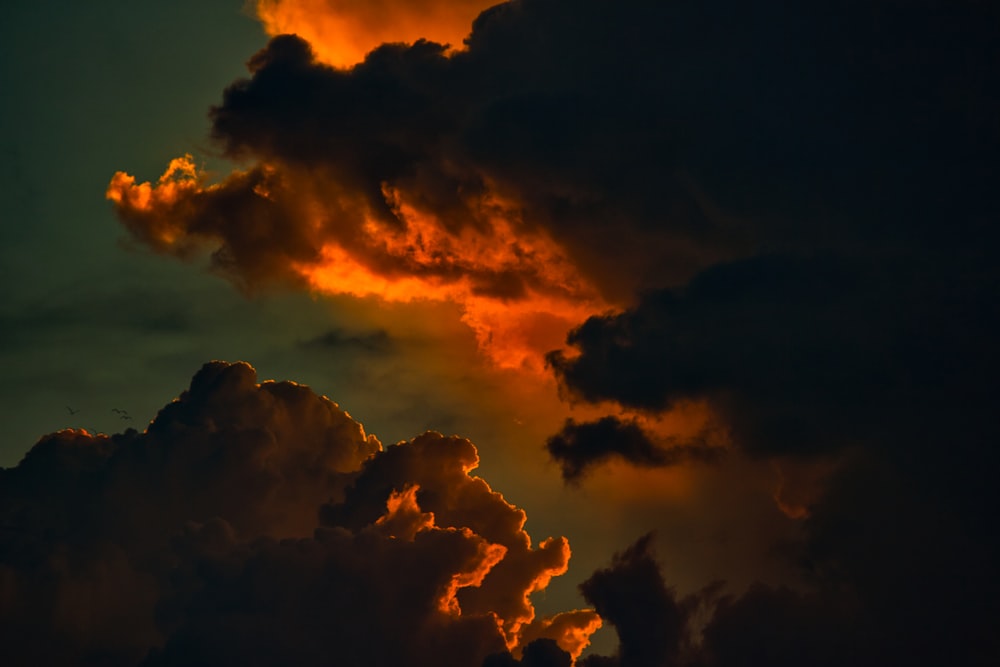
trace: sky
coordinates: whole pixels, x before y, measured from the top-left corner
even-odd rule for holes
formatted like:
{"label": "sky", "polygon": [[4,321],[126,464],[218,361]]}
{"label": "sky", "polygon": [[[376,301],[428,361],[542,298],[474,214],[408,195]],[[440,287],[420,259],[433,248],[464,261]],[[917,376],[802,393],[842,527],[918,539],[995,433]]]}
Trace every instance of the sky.
{"label": "sky", "polygon": [[96,665],[286,664],[639,667],[770,665],[994,665],[1000,658],[996,496],[998,287],[996,169],[1000,122],[996,8],[973,0],[809,2],[530,0],[281,0],[139,3],[10,0],[0,23],[0,342],[5,381],[0,386],[0,642],[15,664]]}

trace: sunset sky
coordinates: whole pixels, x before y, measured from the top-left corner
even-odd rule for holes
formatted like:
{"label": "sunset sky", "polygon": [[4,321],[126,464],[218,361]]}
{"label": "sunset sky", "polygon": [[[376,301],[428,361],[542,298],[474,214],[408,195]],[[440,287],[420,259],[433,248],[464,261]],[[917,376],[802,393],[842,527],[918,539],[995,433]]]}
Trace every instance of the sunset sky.
{"label": "sunset sky", "polygon": [[1000,13],[988,3],[881,0],[741,3],[621,0],[292,0],[69,3],[10,1],[0,22],[0,279],[3,438],[0,442],[0,646],[16,665],[355,665],[705,667],[748,665],[995,665],[1000,659],[996,465],[1000,424],[994,381],[998,368],[997,160],[1000,143]]}

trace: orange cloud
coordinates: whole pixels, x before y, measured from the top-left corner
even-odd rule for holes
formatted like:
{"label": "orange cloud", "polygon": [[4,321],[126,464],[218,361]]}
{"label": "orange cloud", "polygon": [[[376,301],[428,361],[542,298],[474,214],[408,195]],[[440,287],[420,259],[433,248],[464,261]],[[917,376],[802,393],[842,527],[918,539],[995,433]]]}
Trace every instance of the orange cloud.
{"label": "orange cloud", "polygon": [[235,172],[220,183],[210,184],[189,155],[174,159],[155,185],[118,171],[110,182],[106,195],[133,236],[158,252],[185,257],[202,247],[212,250],[213,265],[248,289],[274,281],[299,284],[321,293],[376,297],[397,302],[420,300],[454,301],[463,307],[462,319],[474,332],[481,348],[499,367],[543,371],[543,353],[561,345],[569,328],[606,305],[565,255],[563,249],[541,230],[526,227],[517,205],[488,190],[465,197],[469,220],[458,226],[420,205],[417,193],[384,185],[382,197],[392,214],[387,218],[371,208],[372,204],[321,175],[302,173],[290,167],[261,165],[247,172]]}
{"label": "orange cloud", "polygon": [[256,0],[256,12],[269,35],[297,34],[311,43],[320,61],[336,67],[348,67],[361,61],[367,53],[382,43],[401,42],[411,43],[423,39],[459,47],[470,31],[472,22],[480,12],[496,3],[490,0]]}

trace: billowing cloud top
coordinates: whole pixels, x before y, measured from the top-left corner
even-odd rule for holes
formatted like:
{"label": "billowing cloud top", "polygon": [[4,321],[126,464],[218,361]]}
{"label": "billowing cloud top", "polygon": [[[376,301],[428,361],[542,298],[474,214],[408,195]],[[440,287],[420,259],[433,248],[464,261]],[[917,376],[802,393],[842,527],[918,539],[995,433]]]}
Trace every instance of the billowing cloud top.
{"label": "billowing cloud top", "polygon": [[565,538],[554,538],[533,546],[523,527],[527,516],[470,473],[478,464],[477,450],[468,440],[428,433],[386,449],[332,402],[295,383],[258,383],[249,365],[212,362],[199,371],[188,390],[164,408],[145,431],[108,436],[69,430],[43,437],[16,468],[0,470],[0,613],[4,651],[11,664],[330,664],[426,664],[478,666],[489,654],[517,651],[527,642],[545,637],[577,656],[601,621],[591,610],[537,620],[529,596],[566,570],[570,552]]}

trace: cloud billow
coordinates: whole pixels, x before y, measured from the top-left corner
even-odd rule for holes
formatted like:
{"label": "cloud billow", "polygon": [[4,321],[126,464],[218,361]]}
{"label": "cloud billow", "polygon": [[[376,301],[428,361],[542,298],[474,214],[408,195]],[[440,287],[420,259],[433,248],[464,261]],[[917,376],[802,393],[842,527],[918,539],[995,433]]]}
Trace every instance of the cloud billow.
{"label": "cloud billow", "polygon": [[523,526],[527,516],[469,473],[479,463],[476,449],[468,440],[431,433],[386,449],[332,402],[290,381],[258,383],[250,365],[213,362],[202,368],[179,398],[165,406],[145,431],[106,436],[68,429],[43,437],[16,468],[0,470],[0,560],[2,637],[5,654],[12,663],[149,665],[200,664],[394,664],[415,660],[421,664],[478,665],[489,655],[518,647],[521,636],[550,639],[577,655],[601,621],[591,610],[537,619],[529,595],[566,570],[570,550],[564,537],[532,544]]}

